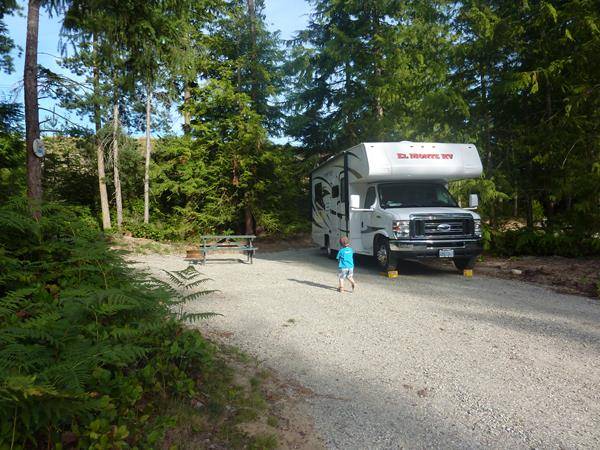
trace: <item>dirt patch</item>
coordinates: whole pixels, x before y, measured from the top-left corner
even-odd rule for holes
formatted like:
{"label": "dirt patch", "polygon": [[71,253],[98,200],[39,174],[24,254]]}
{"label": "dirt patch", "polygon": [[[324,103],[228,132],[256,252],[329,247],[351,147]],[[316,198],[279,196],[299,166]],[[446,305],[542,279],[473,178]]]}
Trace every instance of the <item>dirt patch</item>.
{"label": "dirt patch", "polygon": [[[185,255],[187,250],[198,249],[200,245],[199,241],[197,242],[159,242],[143,238],[137,238],[129,236],[121,236],[113,238],[112,245],[114,248],[140,254],[157,254]],[[286,238],[266,237],[260,237],[254,240],[254,245],[258,248],[258,252],[263,252],[267,253],[312,247],[314,245],[310,234],[300,234],[295,236]],[[221,253],[235,255],[230,252],[217,252],[210,253]]]}
{"label": "dirt patch", "polygon": [[180,254],[185,255],[185,249],[192,246],[190,244],[182,243],[159,242],[150,239],[127,236],[115,236],[111,238],[111,247],[115,249],[138,254]]}
{"label": "dirt patch", "polygon": [[520,280],[550,286],[557,292],[581,295],[598,298],[600,294],[600,258],[575,258],[553,257],[525,257],[503,258],[484,256],[482,261],[477,264],[476,269],[477,273],[504,279]]}
{"label": "dirt patch", "polygon": [[312,238],[310,234],[300,234],[295,236],[283,239],[272,237],[258,238],[255,242],[260,251],[269,252],[273,252],[304,248],[313,247],[316,245],[312,242]]}
{"label": "dirt patch", "polygon": [[283,379],[274,371],[257,362],[252,358],[225,344],[222,335],[211,333],[206,336],[213,341],[220,341],[221,348],[227,348],[231,356],[228,363],[235,369],[237,383],[244,385],[249,389],[258,388],[267,402],[267,407],[265,413],[255,420],[238,425],[240,429],[251,436],[274,436],[277,442],[277,448],[284,449],[294,449],[317,450],[325,448],[323,441],[315,430],[314,423],[307,404],[306,399],[315,395],[311,390],[293,381]]}

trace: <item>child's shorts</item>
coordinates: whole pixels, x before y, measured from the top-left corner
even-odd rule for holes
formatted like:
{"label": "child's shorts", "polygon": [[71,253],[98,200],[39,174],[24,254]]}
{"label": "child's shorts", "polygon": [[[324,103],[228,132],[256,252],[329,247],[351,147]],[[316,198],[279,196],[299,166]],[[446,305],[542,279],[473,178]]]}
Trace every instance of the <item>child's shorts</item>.
{"label": "child's shorts", "polygon": [[350,278],[353,277],[353,269],[351,268],[345,268],[343,269],[339,269],[338,276],[339,280],[340,279]]}

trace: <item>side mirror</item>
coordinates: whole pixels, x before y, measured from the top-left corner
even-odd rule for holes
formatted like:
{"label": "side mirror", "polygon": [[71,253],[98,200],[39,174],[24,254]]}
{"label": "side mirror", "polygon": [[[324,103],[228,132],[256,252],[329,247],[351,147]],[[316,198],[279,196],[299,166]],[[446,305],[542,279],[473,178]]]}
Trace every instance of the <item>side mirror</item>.
{"label": "side mirror", "polygon": [[470,194],[469,197],[469,208],[477,209],[479,201],[478,199],[478,195],[476,194]]}
{"label": "side mirror", "polygon": [[360,207],[360,195],[356,195],[352,194],[354,195],[350,195],[350,208],[353,209],[359,209]]}

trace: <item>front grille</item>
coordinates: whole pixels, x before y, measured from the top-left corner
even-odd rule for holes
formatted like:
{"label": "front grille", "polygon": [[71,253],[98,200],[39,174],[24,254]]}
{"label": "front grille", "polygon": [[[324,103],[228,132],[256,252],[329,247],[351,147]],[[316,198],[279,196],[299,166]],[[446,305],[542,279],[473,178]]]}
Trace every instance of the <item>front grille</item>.
{"label": "front grille", "polygon": [[428,249],[429,248],[464,248],[465,246],[465,242],[463,241],[453,241],[452,243],[444,242],[435,242],[430,244],[426,244]]}
{"label": "front grille", "polygon": [[415,238],[440,239],[457,238],[471,236],[473,235],[474,227],[472,216],[465,216],[453,215],[449,216],[439,215],[434,216],[412,216],[411,225],[411,236]]}

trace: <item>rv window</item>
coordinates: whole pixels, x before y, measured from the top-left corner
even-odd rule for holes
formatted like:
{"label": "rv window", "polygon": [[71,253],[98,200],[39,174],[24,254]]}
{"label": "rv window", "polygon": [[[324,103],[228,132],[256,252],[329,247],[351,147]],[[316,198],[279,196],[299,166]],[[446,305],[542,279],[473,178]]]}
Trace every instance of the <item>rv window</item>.
{"label": "rv window", "polygon": [[369,188],[365,197],[364,208],[367,209],[373,208],[376,200],[376,191],[374,186],[369,187]]}
{"label": "rv window", "polygon": [[339,195],[339,190],[340,192],[339,185],[338,187],[337,185],[332,187],[332,198],[337,198]]}
{"label": "rv window", "polygon": [[323,197],[323,190],[322,183],[316,183],[314,187],[314,200],[315,204],[320,206],[323,208],[325,207]]}
{"label": "rv window", "polygon": [[388,183],[379,185],[380,205],[383,208],[430,207],[455,207],[458,205],[444,186],[433,182],[429,183],[406,182],[408,183]]}

